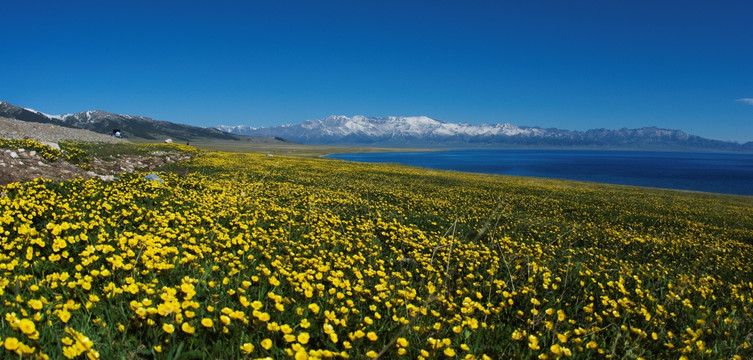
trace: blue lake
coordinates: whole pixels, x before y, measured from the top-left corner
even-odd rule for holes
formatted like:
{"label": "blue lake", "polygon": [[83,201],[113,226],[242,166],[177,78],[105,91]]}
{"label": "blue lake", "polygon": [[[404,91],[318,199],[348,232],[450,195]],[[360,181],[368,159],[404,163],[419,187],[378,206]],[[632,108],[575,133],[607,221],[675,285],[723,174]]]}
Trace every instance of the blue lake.
{"label": "blue lake", "polygon": [[427,168],[482,173],[568,179],[627,185],[745,195],[753,195],[753,154],[743,153],[654,152],[650,151],[556,150],[473,149],[430,152],[404,152],[336,154],[326,157],[351,161],[378,163],[398,163]]}

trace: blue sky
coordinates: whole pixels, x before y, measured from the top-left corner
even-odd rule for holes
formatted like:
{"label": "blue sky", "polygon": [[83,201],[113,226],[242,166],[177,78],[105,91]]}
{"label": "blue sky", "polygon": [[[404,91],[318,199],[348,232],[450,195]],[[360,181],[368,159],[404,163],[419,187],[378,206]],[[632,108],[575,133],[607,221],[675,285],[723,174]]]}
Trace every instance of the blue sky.
{"label": "blue sky", "polygon": [[508,123],[575,130],[652,126],[677,129],[709,138],[745,142],[753,139],[753,1],[443,1],[285,1],[39,1],[9,1],[3,4],[0,26],[0,100],[54,114],[98,109],[200,126],[230,125],[273,126],[323,118],[330,115],[403,116],[425,115],[443,121],[477,123]]}

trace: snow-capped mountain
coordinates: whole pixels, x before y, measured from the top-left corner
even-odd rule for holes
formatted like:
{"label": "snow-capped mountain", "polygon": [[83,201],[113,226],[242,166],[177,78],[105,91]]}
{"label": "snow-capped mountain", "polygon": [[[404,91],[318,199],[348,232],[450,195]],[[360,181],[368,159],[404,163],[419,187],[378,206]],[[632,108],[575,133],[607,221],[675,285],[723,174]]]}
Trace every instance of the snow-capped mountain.
{"label": "snow-capped mountain", "polygon": [[392,116],[388,117],[342,116],[331,116],[324,119],[306,121],[300,124],[258,128],[246,126],[217,126],[222,131],[242,135],[277,137],[306,144],[326,144],[412,147],[419,146],[458,147],[492,146],[509,147],[571,147],[663,149],[683,149],[741,151],[751,150],[753,143],[742,145],[734,143],[707,139],[687,134],[679,130],[662,129],[654,127],[646,127],[638,129],[620,129],[616,130],[596,129],[585,131],[573,131],[560,129],[518,126],[508,123],[473,125],[475,124],[444,122],[424,116],[406,117]]}
{"label": "snow-capped mountain", "polygon": [[354,137],[359,138],[369,138],[378,141],[395,138],[402,139],[434,138],[488,136],[504,135],[508,136],[521,135],[535,135],[541,133],[541,129],[533,128],[521,128],[509,123],[490,125],[474,125],[462,123],[452,123],[435,120],[425,116],[407,117],[390,116],[382,118],[368,117],[358,115],[353,117],[341,116],[331,116],[321,120],[307,121],[301,124],[266,128],[258,128],[243,126],[217,126],[220,130],[232,133],[241,134],[259,133],[272,134],[293,139],[312,139],[320,138],[325,142],[330,139],[335,142],[342,138]]}

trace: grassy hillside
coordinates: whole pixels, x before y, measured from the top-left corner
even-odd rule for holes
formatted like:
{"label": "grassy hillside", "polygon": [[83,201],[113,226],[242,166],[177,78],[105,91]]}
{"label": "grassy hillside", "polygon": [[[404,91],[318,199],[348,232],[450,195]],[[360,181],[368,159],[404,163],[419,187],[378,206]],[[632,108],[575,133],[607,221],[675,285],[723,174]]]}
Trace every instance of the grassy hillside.
{"label": "grassy hillside", "polygon": [[753,198],[655,190],[564,181],[419,170],[415,168],[248,154],[208,153],[159,174],[164,182],[146,181],[141,174],[125,174],[114,183],[78,180],[56,183],[41,180],[2,188],[0,228],[0,300],[4,304],[0,332],[3,356],[71,358],[393,358],[653,359],[657,358],[712,359],[751,358],[753,354]]}

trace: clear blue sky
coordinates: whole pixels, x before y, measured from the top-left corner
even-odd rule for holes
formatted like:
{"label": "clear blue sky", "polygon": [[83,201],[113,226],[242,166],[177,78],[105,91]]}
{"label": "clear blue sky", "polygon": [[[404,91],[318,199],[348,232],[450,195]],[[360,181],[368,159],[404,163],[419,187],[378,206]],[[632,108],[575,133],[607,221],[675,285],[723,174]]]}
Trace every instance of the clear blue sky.
{"label": "clear blue sky", "polygon": [[98,109],[200,126],[231,125],[274,126],[334,115],[399,116],[425,115],[443,121],[477,123],[509,122],[514,124],[576,130],[652,126],[671,128],[710,138],[743,142],[753,140],[753,1],[596,1],[422,1],[288,0],[250,1],[45,1],[5,1],[0,12],[0,100],[54,114]]}

